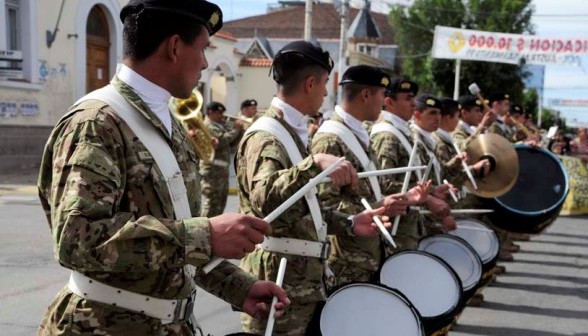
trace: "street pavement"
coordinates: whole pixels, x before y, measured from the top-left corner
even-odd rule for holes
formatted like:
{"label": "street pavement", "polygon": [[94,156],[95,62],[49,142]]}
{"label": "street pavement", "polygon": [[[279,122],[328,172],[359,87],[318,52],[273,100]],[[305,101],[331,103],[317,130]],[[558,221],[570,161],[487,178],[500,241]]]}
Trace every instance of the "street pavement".
{"label": "street pavement", "polygon": [[[521,252],[515,254],[515,262],[505,263],[508,272],[499,277],[496,283],[484,290],[486,300],[480,308],[466,308],[457,325],[448,335],[455,336],[496,335],[536,336],[588,335],[588,219],[560,217],[544,234],[534,237],[528,242],[521,242]],[[68,278],[68,271],[60,267],[53,257],[49,228],[37,198],[35,187],[28,185],[0,185],[0,335],[23,336],[34,335],[46,307]],[[239,314],[231,311],[229,305],[200,290],[196,306],[196,314],[205,334],[217,336],[239,331]],[[226,211],[237,211],[237,198],[230,195]],[[390,334],[394,335],[394,317],[390,316]]]}

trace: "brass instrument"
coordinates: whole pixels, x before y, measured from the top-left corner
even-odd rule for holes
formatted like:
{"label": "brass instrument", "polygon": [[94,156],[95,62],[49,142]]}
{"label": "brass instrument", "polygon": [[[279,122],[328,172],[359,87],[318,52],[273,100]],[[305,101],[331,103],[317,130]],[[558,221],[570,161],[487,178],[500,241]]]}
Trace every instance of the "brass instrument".
{"label": "brass instrument", "polygon": [[253,122],[253,118],[235,117],[237,116],[224,115],[223,117],[226,119],[230,119],[235,121],[239,121],[243,123],[245,127],[246,127],[250,126]]}
{"label": "brass instrument", "polygon": [[196,88],[192,93],[191,97],[187,99],[182,99],[172,98],[170,101],[170,109],[173,115],[182,122],[183,126],[188,130],[195,131],[190,137],[196,153],[200,159],[205,163],[209,163],[213,161],[215,153],[212,143],[213,142],[213,138],[208,129],[204,124],[203,118],[201,110],[203,105],[203,96]]}

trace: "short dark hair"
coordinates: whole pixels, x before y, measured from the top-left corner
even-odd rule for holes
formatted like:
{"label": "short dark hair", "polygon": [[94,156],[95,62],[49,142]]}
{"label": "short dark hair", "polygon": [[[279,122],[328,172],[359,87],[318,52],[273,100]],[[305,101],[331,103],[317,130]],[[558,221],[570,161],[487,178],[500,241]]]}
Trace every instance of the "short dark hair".
{"label": "short dark hair", "polygon": [[126,16],[124,21],[123,36],[123,48],[124,56],[138,61],[143,60],[151,56],[163,41],[167,38],[174,35],[178,35],[183,42],[187,44],[192,44],[205,27],[198,22],[185,16],[165,12],[143,9],[136,13],[132,13]]}
{"label": "short dark hair", "polygon": [[285,95],[289,95],[295,92],[300,84],[304,82],[309,76],[314,76],[315,78],[319,78],[324,74],[329,73],[326,69],[312,60],[300,54],[294,53],[288,53],[282,55],[274,60],[272,68],[274,80],[282,90]]}
{"label": "short dark hair", "polygon": [[353,83],[347,83],[349,84],[342,85],[341,88],[341,94],[342,100],[348,101],[352,101],[353,100],[360,94],[362,90],[367,89],[369,89],[372,94],[381,88],[375,86]]}

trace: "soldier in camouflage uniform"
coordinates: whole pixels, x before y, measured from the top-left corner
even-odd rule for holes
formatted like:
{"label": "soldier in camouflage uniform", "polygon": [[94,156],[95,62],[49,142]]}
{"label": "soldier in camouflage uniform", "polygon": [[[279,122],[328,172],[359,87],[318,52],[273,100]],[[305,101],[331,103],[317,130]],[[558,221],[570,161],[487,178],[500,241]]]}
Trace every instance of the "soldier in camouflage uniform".
{"label": "soldier in camouflage uniform", "polygon": [[[429,173],[425,178],[432,179],[437,186],[453,187],[452,186],[444,185],[441,177],[442,171],[442,167],[435,154],[435,140],[432,133],[438,129],[441,121],[441,101],[432,95],[426,94],[420,94],[415,100],[414,122],[411,126],[413,133],[417,140],[417,152],[420,162],[426,163],[430,165],[432,162],[432,167]],[[440,233],[455,230],[456,226],[453,217],[447,214],[440,217],[433,214],[425,216],[425,225],[428,234]],[[438,202],[442,202],[447,205],[448,197],[447,199],[444,194],[442,199],[435,200]],[[437,219],[441,220],[442,227],[438,227]]]}
{"label": "soldier in camouflage uniform", "polygon": [[[380,169],[386,169],[407,166],[413,144],[413,136],[407,122],[412,118],[415,106],[415,96],[418,91],[418,85],[411,81],[403,79],[394,79],[385,92],[384,109],[381,113],[381,120],[377,122],[372,130],[370,144]],[[401,217],[395,241],[398,247],[398,251],[409,249],[416,249],[419,239],[426,235],[424,218],[416,211],[409,211],[406,215]],[[405,174],[381,176],[379,180],[382,193],[388,195],[399,193],[402,189]],[[445,204],[432,195],[428,195],[426,202],[427,207],[439,216],[448,215],[450,208]],[[421,173],[411,173],[409,187],[416,187],[420,179]],[[378,131],[379,123],[387,123],[395,129],[396,133],[385,131]],[[406,139],[406,143],[401,139]]]}
{"label": "soldier in camouflage uniform", "polygon": [[514,124],[509,114],[510,106],[510,95],[500,92],[498,93],[494,93],[489,96],[490,105],[493,110],[497,115],[497,117],[494,123],[492,123],[488,130],[490,133],[494,133],[500,135],[511,142],[514,142],[514,129],[513,131]]}
{"label": "soldier in camouflage uniform", "polygon": [[[313,139],[311,147],[312,153],[325,153],[337,156],[345,156],[353,165],[357,171],[366,171],[367,162],[362,162],[365,158],[358,157],[346,142],[355,141],[357,148],[362,150],[368,160],[373,164],[369,140],[369,134],[362,125],[362,121],[375,121],[378,117],[383,103],[385,87],[390,83],[389,77],[377,68],[362,65],[349,68],[343,75],[341,83],[342,101],[340,106],[336,106],[332,118],[325,122]],[[336,276],[338,284],[360,281],[369,281],[378,269],[382,261],[383,247],[379,238],[365,238],[344,236],[331,236],[332,249],[329,262]],[[382,196],[376,178],[374,178],[376,191],[368,179],[360,179],[358,188],[354,189],[347,186],[341,188],[327,183],[319,185],[319,197],[324,208],[330,208],[340,211],[353,213],[361,211],[364,207],[360,201],[363,197],[375,207],[379,207],[383,203],[386,208],[386,216],[404,215],[409,204],[402,195],[391,195],[382,200]],[[329,127],[344,127],[349,132],[340,134],[334,133]],[[350,135],[354,139],[346,139],[346,134]]]}
{"label": "soldier in camouflage uniform", "polygon": [[203,201],[201,217],[213,217],[222,214],[225,208],[228,194],[229,182],[229,169],[231,150],[239,141],[241,137],[243,128],[240,120],[233,123],[227,123],[224,119],[225,106],[217,102],[212,102],[207,105],[206,119],[204,123],[210,133],[218,142],[213,161],[209,163],[200,162],[201,187],[203,196]]}
{"label": "soldier in camouflage uniform", "polygon": [[254,99],[245,99],[241,104],[239,117],[242,118],[247,121],[248,125],[254,122],[258,119],[264,114],[259,111],[258,110],[258,104],[256,100]]}
{"label": "soldier in camouflage uniform", "polygon": [[[89,99],[76,104],[57,124],[46,145],[38,182],[40,199],[52,231],[55,255],[61,265],[72,270],[69,286],[62,289],[48,308],[38,331],[38,335],[193,335],[194,331],[187,320],[192,314],[189,302],[196,283],[240,309],[254,315],[268,314],[266,302],[276,295],[280,298],[279,311],[288,302],[285,292],[272,283],[257,280],[230,263],[224,262],[208,275],[191,276],[191,268],[203,266],[213,257],[240,258],[271,231],[268,223],[250,216],[231,214],[211,219],[195,218],[177,219],[166,182],[151,152],[114,108],[99,100]],[[120,12],[124,25],[125,62],[111,83],[114,93],[129,103],[129,110],[147,123],[169,146],[182,173],[188,204],[184,209],[197,216],[199,212],[198,162],[185,130],[171,115],[167,106],[170,95],[187,99],[206,65],[203,54],[210,38],[222,25],[220,8],[205,1],[188,0],[181,2],[162,0],[142,1],[132,0]],[[82,293],[78,289],[81,284],[89,291]]]}
{"label": "soldier in camouflage uniform", "polygon": [[[308,137],[307,116],[315,115],[322,103],[327,91],[326,86],[333,63],[328,53],[306,41],[295,41],[284,46],[277,54],[273,62],[273,77],[278,85],[278,92],[266,114],[253,125],[244,136],[237,151],[236,163],[241,212],[262,217],[270,213],[315,176],[338,158],[325,154],[309,155],[307,148]],[[241,261],[241,267],[261,279],[276,279],[280,258],[285,257],[288,261],[283,284],[292,301],[286,312],[285,317],[277,321],[273,335],[316,335],[317,331],[308,326],[316,309],[325,299],[325,287],[323,279],[328,251],[319,257],[303,256],[304,251],[296,251],[281,246],[294,238],[311,245],[319,244],[319,233],[324,229],[315,227],[307,202],[301,199],[271,223],[273,230],[270,242],[277,242],[271,247],[263,247],[248,255]],[[374,214],[381,214],[385,209],[381,208],[374,212],[365,211],[350,219],[349,214],[336,211],[325,211],[322,215],[328,224],[329,233],[357,235],[372,237],[377,235],[378,231],[371,219]],[[334,184],[340,186],[350,184],[357,187],[357,174],[349,162],[345,162],[331,175]],[[242,321],[244,331],[263,334],[265,329],[265,322],[244,315]],[[284,143],[286,136],[290,138],[303,160],[295,164],[291,160]],[[275,134],[267,127],[256,128],[256,124],[267,125],[268,119],[273,123],[278,122],[284,133]]]}

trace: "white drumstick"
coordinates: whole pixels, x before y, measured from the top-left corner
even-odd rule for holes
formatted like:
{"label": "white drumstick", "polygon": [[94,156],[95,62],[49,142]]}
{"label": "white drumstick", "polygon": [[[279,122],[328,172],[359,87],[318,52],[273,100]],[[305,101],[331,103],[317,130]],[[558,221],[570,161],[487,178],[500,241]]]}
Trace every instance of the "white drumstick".
{"label": "white drumstick", "polygon": [[[358,173],[358,178],[367,178],[375,176],[392,175],[415,171],[419,170],[423,170],[427,168],[426,166],[415,166],[413,167],[405,167],[371,171]],[[327,177],[322,180],[321,183],[326,183],[331,182],[331,178]]]}
{"label": "white drumstick", "polygon": [[[490,209],[453,209],[455,210],[450,210],[451,214],[478,214],[491,213],[495,211],[491,209]],[[425,214],[429,214],[433,213],[429,210],[426,210],[419,207],[411,207],[410,206],[411,210],[416,210],[420,212],[418,213]]]}
{"label": "white drumstick", "polygon": [[428,166],[427,164],[426,169],[421,179],[421,184],[423,184],[427,181],[428,177],[429,176],[433,166],[434,162],[432,158],[429,161]]}
{"label": "white drumstick", "polygon": [[[476,191],[478,188],[477,184],[469,167],[466,162],[462,160],[462,165],[464,169],[464,171],[468,177],[473,186]],[[456,149],[457,155],[461,155],[462,154],[457,145],[454,141],[453,144],[455,151]]]}
{"label": "white drumstick", "polygon": [[[448,189],[449,193],[454,201],[455,202],[457,203],[458,202],[458,198],[457,197],[453,191],[451,187]],[[443,181],[444,184],[449,185],[449,183],[445,178]]]}
{"label": "white drumstick", "polygon": [[[389,244],[395,248],[397,248],[397,246],[394,241],[392,237],[383,224],[378,216],[373,216],[372,218],[380,230],[385,239]],[[362,198],[361,201],[364,206],[367,210],[373,210],[372,208],[365,198]]]}
{"label": "white drumstick", "polygon": [[[414,166],[413,165],[416,158],[417,147],[417,143],[418,139],[416,135],[414,137],[414,144],[410,154],[408,165],[408,167]],[[406,172],[401,191],[402,194],[405,194],[407,192],[410,180],[411,174],[411,172]],[[392,235],[395,236],[397,232],[398,227],[400,218],[400,216],[396,216],[394,220],[392,231]]]}
{"label": "white drumstick", "polygon": [[[477,231],[486,232],[493,232],[493,231],[488,229],[482,228],[473,227],[457,224],[456,223],[457,228],[462,229]],[[443,227],[442,224],[437,223],[433,225],[436,227],[441,228]]]}
{"label": "white drumstick", "polygon": [[[338,167],[345,161],[345,157],[341,157],[319,174],[313,178],[305,185],[279,206],[268,215],[263,220],[270,223],[277,218],[285,211],[300,199],[313,188],[320,183],[323,179],[329,175]],[[213,257],[211,261],[203,267],[204,273],[208,273],[217,266],[224,260],[223,258]]]}
{"label": "white drumstick", "polygon": [[[271,306],[268,318],[266,329],[265,336],[271,336],[273,332],[274,323],[275,319],[274,317],[276,309],[275,306],[277,303],[278,299],[275,295],[272,300]],[[287,258],[281,258],[277,277],[276,281],[276,285],[281,288],[283,283],[287,261]]]}

